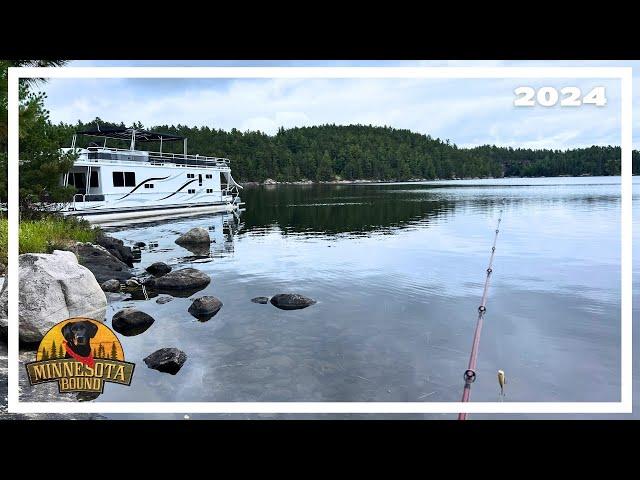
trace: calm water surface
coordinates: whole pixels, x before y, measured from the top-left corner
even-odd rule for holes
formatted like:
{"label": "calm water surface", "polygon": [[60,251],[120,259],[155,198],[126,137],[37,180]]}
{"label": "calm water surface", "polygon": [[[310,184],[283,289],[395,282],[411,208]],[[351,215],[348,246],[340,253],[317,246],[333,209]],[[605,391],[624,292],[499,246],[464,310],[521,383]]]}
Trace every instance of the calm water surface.
{"label": "calm water surface", "polygon": [[[206,323],[187,314],[190,298],[180,298],[161,306],[153,300],[111,302],[107,320],[124,306],[133,305],[157,318],[155,324],[142,335],[122,338],[127,360],[138,363],[131,388],[108,385],[99,401],[459,401],[460,395],[494,230],[501,205],[504,209],[479,357],[478,378],[472,389],[472,401],[498,401],[497,369],[507,371],[507,401],[620,401],[620,181],[619,177],[581,178],[509,179],[401,184],[253,187],[242,192],[247,209],[238,220],[231,216],[205,216],[114,228],[110,233],[128,243],[146,241],[138,271],[159,259],[175,267],[197,267],[211,276],[211,285],[192,296],[215,295],[224,303],[222,310]],[[155,349],[172,346],[185,350],[189,360],[175,377],[148,369],[141,360]],[[305,310],[287,311],[249,302],[254,296],[269,296],[283,292],[298,292],[319,301]],[[205,259],[173,243],[179,234],[197,226],[209,228],[216,241]],[[638,230],[637,207],[634,211],[634,231]]]}

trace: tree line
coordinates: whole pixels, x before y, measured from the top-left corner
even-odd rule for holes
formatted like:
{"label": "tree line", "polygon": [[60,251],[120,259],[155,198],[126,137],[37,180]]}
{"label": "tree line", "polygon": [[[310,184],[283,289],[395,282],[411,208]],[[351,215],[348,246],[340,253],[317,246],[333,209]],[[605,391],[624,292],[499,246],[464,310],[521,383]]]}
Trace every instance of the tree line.
{"label": "tree line", "polygon": [[[204,155],[226,157],[231,160],[234,177],[239,181],[252,181],[261,182],[269,178],[281,182],[307,180],[319,181],[367,179],[381,180],[439,179],[516,176],[534,177],[539,176],[620,175],[620,148],[615,146],[598,146],[565,150],[511,148],[487,145],[471,148],[461,148],[447,140],[443,140],[404,129],[366,125],[326,125],[280,129],[274,136],[258,131],[223,130],[209,127],[191,127],[178,124],[149,126],[150,130],[188,137],[188,152]],[[65,138],[67,147],[74,132],[85,129],[125,127],[122,123],[118,124],[97,118],[91,122],[55,125],[55,138]],[[183,147],[181,142],[163,143],[163,151],[181,153]],[[78,137],[77,146],[85,146],[96,140],[88,137]],[[128,142],[109,140],[109,145],[129,148]],[[146,144],[144,149],[159,150],[160,144]],[[640,173],[640,163],[635,162],[634,173]],[[634,160],[639,158],[639,151],[633,151]],[[133,125],[138,128],[146,128],[139,122]]]}

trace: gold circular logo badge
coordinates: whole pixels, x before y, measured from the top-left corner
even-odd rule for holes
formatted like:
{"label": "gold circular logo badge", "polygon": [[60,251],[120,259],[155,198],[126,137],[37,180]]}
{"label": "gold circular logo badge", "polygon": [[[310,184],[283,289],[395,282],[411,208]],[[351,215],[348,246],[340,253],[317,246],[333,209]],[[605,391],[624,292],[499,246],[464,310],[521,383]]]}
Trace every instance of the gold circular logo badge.
{"label": "gold circular logo badge", "polygon": [[39,345],[36,356],[36,361],[26,365],[30,383],[34,385],[45,382],[58,381],[60,392],[103,392],[104,382],[109,382],[130,385],[135,364],[125,361],[124,351],[120,342],[114,332],[102,322],[83,317],[72,317],[56,324],[46,333]]}

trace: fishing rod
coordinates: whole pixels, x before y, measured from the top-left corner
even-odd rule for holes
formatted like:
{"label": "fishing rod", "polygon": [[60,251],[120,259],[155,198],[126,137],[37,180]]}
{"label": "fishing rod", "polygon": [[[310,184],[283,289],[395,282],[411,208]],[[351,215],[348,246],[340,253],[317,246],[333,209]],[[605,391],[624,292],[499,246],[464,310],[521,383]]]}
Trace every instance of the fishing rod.
{"label": "fishing rod", "polygon": [[[493,263],[499,231],[504,205],[504,200],[503,205],[500,210],[490,257],[488,266],[486,270],[486,275],[481,303],[478,309],[478,316],[474,334],[471,352],[467,370],[464,373],[464,379],[465,383],[461,402],[468,402],[470,397],[471,387],[476,378],[476,371],[478,351],[484,316],[486,312],[486,305]],[[458,413],[458,420],[467,420],[467,413]]]}

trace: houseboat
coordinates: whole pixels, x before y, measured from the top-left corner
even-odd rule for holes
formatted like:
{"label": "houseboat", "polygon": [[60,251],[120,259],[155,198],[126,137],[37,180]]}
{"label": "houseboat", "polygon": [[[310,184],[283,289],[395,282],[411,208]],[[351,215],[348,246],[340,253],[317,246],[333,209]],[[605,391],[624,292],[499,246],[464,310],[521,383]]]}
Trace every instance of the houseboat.
{"label": "houseboat", "polygon": [[[100,129],[77,132],[73,137],[71,148],[62,149],[63,153],[75,152],[77,157],[72,168],[61,177],[61,185],[75,187],[76,191],[71,202],[62,206],[61,211],[64,215],[82,216],[94,224],[124,219],[147,219],[166,216],[182,216],[213,212],[239,212],[243,204],[238,193],[243,188],[232,178],[229,159],[187,153],[187,138],[178,136],[132,128]],[[166,142],[183,142],[183,153],[162,152]],[[86,148],[76,148],[77,135],[101,139],[100,143],[91,142]],[[130,145],[129,149],[107,146],[107,140],[125,141]],[[152,142],[159,146],[158,152],[139,149],[138,145]]]}

